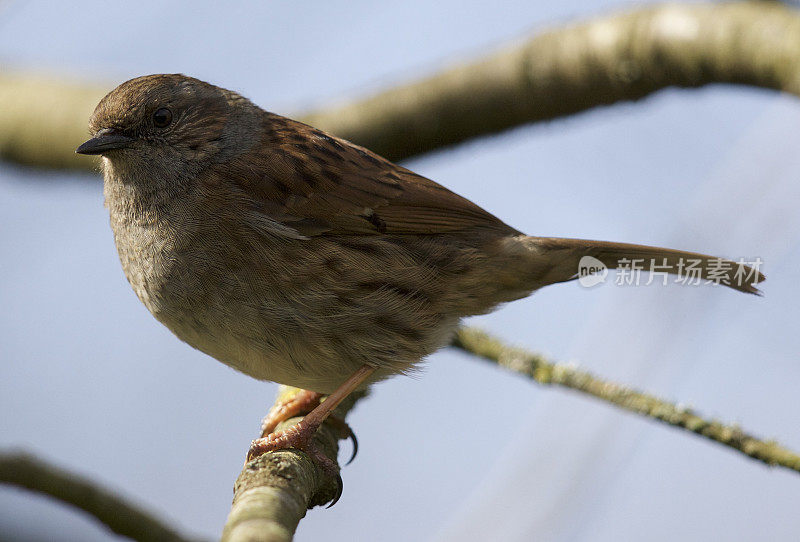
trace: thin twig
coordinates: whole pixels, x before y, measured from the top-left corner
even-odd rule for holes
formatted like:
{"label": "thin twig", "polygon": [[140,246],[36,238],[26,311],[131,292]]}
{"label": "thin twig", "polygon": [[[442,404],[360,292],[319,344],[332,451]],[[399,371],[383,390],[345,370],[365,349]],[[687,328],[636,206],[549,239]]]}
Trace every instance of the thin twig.
{"label": "thin twig", "polygon": [[28,453],[22,452],[0,452],[0,482],[13,485],[50,496],[84,511],[93,516],[112,531],[120,535],[144,542],[177,542],[194,540],[180,534],[147,511],[94,482],[75,474],[49,464]]}
{"label": "thin twig", "polygon": [[497,364],[502,367],[529,377],[541,384],[565,387],[594,397],[618,407],[693,433],[738,451],[749,457],[771,466],[780,466],[800,473],[800,455],[772,441],[765,441],[743,431],[738,427],[702,417],[692,409],[681,407],[663,399],[610,382],[570,365],[550,362],[540,355],[522,349],[509,346],[498,339],[482,331],[471,328],[461,328],[451,344],[455,347]]}

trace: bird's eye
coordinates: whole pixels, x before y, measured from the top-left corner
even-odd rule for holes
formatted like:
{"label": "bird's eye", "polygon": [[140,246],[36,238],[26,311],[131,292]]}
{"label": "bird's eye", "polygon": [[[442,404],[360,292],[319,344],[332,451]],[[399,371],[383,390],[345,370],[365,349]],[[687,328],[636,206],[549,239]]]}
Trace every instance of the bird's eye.
{"label": "bird's eye", "polygon": [[167,108],[158,108],[153,115],[153,122],[155,126],[159,128],[163,128],[167,126],[171,123],[173,117],[171,111]]}

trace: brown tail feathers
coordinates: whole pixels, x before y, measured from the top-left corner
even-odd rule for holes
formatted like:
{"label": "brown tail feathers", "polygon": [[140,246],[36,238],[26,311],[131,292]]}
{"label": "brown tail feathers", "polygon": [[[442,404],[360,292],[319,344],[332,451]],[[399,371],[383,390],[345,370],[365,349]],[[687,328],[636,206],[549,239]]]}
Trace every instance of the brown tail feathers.
{"label": "brown tail feathers", "polygon": [[549,264],[546,268],[541,268],[538,278],[543,286],[549,284],[573,280],[579,278],[579,266],[583,265],[585,271],[594,262],[590,259],[581,259],[587,256],[594,258],[610,269],[625,268],[632,271],[637,269],[646,272],[653,270],[688,278],[687,282],[702,280],[721,284],[745,293],[761,294],[755,285],[765,280],[765,276],[756,269],[745,264],[702,254],[662,248],[631,244],[575,239],[531,237],[531,242],[537,252],[548,257],[541,259]]}

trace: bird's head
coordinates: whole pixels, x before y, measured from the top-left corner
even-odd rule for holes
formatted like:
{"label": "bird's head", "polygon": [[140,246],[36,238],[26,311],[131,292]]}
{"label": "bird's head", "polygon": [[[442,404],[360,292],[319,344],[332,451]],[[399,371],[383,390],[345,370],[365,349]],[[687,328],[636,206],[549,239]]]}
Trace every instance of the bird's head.
{"label": "bird's head", "polygon": [[163,175],[170,173],[191,176],[195,176],[210,163],[229,159],[253,143],[247,141],[258,128],[257,108],[246,99],[235,93],[182,74],[158,74],[139,77],[123,83],[106,95],[97,106],[89,121],[91,138],[76,149],[78,154],[103,155],[106,171],[110,167],[124,176],[126,172]]}

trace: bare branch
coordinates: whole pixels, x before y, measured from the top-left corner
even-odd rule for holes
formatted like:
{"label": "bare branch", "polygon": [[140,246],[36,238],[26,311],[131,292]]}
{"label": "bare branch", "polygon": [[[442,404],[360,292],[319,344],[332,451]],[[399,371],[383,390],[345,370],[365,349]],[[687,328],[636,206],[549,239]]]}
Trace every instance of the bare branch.
{"label": "bare branch", "polygon": [[[290,542],[298,524],[309,508],[329,502],[334,494],[336,481],[325,477],[322,470],[304,453],[292,449],[266,453],[246,464],[235,483],[233,504],[224,529],[222,538],[223,542]],[[324,423],[315,436],[316,443],[330,460],[337,461],[338,434]],[[342,419],[364,393],[355,393],[344,401],[335,412]],[[282,430],[300,421],[303,417],[295,417],[279,425],[277,431]],[[284,397],[288,387],[282,386],[277,398]]]}
{"label": "bare branch", "polygon": [[640,8],[541,33],[487,57],[456,66],[431,77],[368,98],[306,115],[304,121],[366,146],[390,159],[398,160],[526,123],[550,120],[599,106],[623,101],[636,100],[669,86],[698,87],[713,83],[743,84],[800,94],[800,12],[782,5],[759,2],[733,2],[706,4],[667,4]]}
{"label": "bare branch", "polygon": [[101,487],[94,482],[46,463],[30,454],[22,452],[0,452],[0,482],[13,485],[47,495],[80,509],[93,516],[115,533],[143,542],[176,542],[193,540],[181,535],[148,512],[122,498],[113,492]]}
{"label": "bare branch", "polygon": [[75,148],[88,138],[88,119],[98,102],[110,88],[103,89],[102,85],[91,86],[73,82],[0,70],[0,131],[0,159],[25,165],[47,168],[97,171],[97,162],[75,154]]}
{"label": "bare branch", "polygon": [[[713,83],[745,84],[800,95],[800,12],[775,2],[744,1],[706,4],[669,4],[644,7],[562,28],[545,31],[489,56],[456,66],[424,79],[339,106],[299,115],[304,121],[365,146],[395,161],[526,123],[549,120],[620,101],[636,100],[669,86],[698,87]],[[104,93],[99,86],[83,86],[5,73],[0,80],[0,158],[27,165],[93,170],[96,161],[72,153],[85,137],[88,115]]]}
{"label": "bare branch", "polygon": [[461,328],[451,344],[455,347],[492,362],[512,371],[525,375],[544,385],[554,385],[572,389],[592,396],[621,408],[696,434],[733,449],[770,466],[780,466],[800,473],[800,455],[772,441],[765,441],[743,431],[738,427],[724,424],[718,421],[705,419],[691,409],[680,407],[657,397],[616,384],[569,365],[550,362],[541,356],[519,348],[510,347],[498,339],[482,331],[470,328]]}

